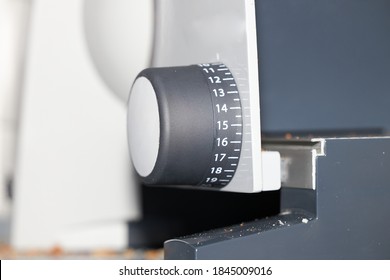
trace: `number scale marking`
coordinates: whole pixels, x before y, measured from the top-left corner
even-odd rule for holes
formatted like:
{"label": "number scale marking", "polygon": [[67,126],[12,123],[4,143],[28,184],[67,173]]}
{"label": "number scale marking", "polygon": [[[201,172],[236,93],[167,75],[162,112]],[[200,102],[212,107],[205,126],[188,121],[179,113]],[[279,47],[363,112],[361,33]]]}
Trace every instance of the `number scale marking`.
{"label": "number scale marking", "polygon": [[230,70],[223,64],[213,63],[215,64],[199,64],[198,66],[202,68],[202,72],[208,84],[214,112],[214,136],[213,155],[210,160],[210,165],[200,185],[210,187],[225,187],[232,179],[236,171],[240,157],[242,141],[242,124],[241,101],[239,97],[239,92],[233,76]]}

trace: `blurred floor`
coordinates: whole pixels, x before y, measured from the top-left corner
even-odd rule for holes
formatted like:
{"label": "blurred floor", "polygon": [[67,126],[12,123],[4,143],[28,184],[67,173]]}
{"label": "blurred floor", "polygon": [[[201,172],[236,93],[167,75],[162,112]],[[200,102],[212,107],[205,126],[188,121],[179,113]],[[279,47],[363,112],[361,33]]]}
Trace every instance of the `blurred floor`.
{"label": "blurred floor", "polygon": [[18,251],[14,250],[11,246],[5,243],[0,243],[0,259],[5,260],[3,259],[42,260],[85,260],[89,259],[104,260],[159,260],[163,259],[163,249],[144,250],[138,249],[127,249],[122,251],[104,250],[97,250],[86,252],[68,252],[59,247],[54,247],[49,250],[38,250]]}

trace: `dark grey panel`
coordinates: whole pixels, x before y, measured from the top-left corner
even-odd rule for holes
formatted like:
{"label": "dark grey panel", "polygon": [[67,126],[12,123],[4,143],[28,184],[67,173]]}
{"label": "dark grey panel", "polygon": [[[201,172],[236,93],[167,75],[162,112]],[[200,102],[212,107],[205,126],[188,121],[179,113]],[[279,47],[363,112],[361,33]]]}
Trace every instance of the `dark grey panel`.
{"label": "dark grey panel", "polygon": [[[297,189],[282,190],[282,214],[265,219],[225,228],[166,242],[165,251],[167,259],[187,258],[208,259],[390,259],[390,223],[388,217],[390,210],[390,138],[368,138],[366,139],[327,139],[326,144],[326,156],[318,158],[317,180],[318,184],[316,196],[308,190],[304,191]],[[316,202],[317,208],[315,214],[313,207]]]}
{"label": "dark grey panel", "polygon": [[281,132],[301,130],[345,129],[349,130],[367,128],[383,128],[390,131],[390,1],[384,0],[325,0],[256,0],[257,11],[260,66],[260,75],[262,126],[263,132]]}

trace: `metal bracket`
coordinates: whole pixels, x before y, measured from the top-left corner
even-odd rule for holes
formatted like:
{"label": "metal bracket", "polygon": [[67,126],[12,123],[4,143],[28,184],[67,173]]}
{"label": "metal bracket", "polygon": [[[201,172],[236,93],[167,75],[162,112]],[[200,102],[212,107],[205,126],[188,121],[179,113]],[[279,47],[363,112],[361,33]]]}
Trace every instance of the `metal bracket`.
{"label": "metal bracket", "polygon": [[278,151],[281,157],[281,175],[282,187],[290,187],[310,189],[316,189],[316,174],[317,156],[325,156],[325,139],[313,139],[275,140],[270,139],[264,140],[262,146],[265,150]]}

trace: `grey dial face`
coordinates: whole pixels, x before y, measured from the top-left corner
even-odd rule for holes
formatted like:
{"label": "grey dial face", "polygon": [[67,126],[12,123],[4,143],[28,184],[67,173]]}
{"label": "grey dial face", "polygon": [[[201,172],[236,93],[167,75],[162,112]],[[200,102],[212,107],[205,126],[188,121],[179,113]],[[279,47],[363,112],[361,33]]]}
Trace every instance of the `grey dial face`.
{"label": "grey dial face", "polygon": [[[180,67],[152,68],[146,69],[139,74],[133,86],[129,100],[129,115],[128,126],[129,144],[135,168],[144,183],[151,185],[187,185],[218,189],[228,185],[234,176],[239,163],[241,151],[243,129],[241,101],[236,82],[231,71],[222,63],[209,63]],[[148,111],[152,111],[154,119],[158,120],[158,133],[143,133],[143,123],[147,124],[150,120]],[[153,141],[141,138],[136,135],[154,135]],[[152,156],[147,156],[145,151],[155,151]],[[151,110],[150,99],[155,104]],[[154,126],[149,124],[146,128],[150,129]],[[147,166],[147,172],[142,172]],[[143,159],[148,162],[145,166]]]}

